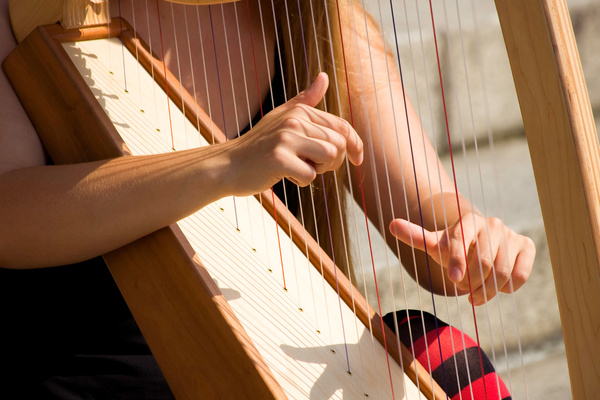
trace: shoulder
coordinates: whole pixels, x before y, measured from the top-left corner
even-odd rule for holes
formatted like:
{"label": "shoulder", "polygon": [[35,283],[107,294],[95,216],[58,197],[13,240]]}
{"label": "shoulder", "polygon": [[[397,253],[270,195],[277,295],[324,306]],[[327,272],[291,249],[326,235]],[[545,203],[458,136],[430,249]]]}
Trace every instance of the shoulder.
{"label": "shoulder", "polygon": [[[45,160],[42,146],[34,129],[11,86],[3,70],[0,70],[0,175],[11,170],[27,167],[43,165]],[[0,61],[4,60],[17,44],[12,31],[9,15],[8,0],[0,0]]]}

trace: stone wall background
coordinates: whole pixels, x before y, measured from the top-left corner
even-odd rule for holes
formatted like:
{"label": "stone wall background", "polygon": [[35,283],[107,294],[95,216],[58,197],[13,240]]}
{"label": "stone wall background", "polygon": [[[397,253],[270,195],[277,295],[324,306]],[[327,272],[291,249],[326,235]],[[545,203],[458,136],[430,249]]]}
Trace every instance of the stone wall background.
{"label": "stone wall background", "polygon": [[[512,229],[533,239],[538,250],[533,272],[527,284],[513,296],[502,295],[476,311],[482,345],[490,357],[495,357],[497,367],[508,381],[506,354],[512,371],[513,398],[524,398],[524,393],[519,344],[522,348],[530,399],[570,399],[570,389],[556,296],[544,229],[523,126],[515,90],[493,0],[433,0],[434,14],[440,58],[444,64],[443,77],[449,127],[456,166],[459,190],[490,216],[500,216]],[[410,0],[393,0],[400,59],[407,92],[431,141],[436,144],[441,160],[448,171],[450,166],[445,122],[428,1]],[[597,116],[600,108],[600,0],[568,0],[571,16],[592,106]],[[390,288],[382,292],[383,313],[402,308],[421,308],[433,312],[431,296],[426,290],[417,290],[411,278],[398,267],[398,259],[377,236],[373,241],[377,274],[380,288]],[[466,299],[435,297],[435,303],[439,317],[475,337],[471,307]],[[388,43],[395,43],[389,1],[381,0],[381,17],[378,0],[365,0],[365,7],[375,20],[381,21]],[[373,275],[367,272],[365,276],[370,303],[376,306]],[[369,251],[363,250],[363,265],[370,266]],[[366,232],[362,232],[361,242],[366,242]],[[403,279],[407,280],[405,292],[402,283]],[[461,19],[457,18],[457,7],[461,13]],[[363,276],[358,269],[355,275]]]}

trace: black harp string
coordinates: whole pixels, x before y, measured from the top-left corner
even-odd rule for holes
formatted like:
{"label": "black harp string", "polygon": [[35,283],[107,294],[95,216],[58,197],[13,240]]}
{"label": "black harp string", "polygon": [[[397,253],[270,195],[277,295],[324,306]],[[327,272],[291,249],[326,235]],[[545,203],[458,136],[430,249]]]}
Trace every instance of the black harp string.
{"label": "black harp string", "polygon": [[[366,9],[363,1],[361,5],[366,37],[368,43],[370,66],[371,64],[371,74],[373,81],[373,86],[376,90],[375,76],[370,48],[370,40],[368,30],[368,24],[366,16]],[[410,223],[410,214],[408,208],[408,202],[402,164],[400,161],[400,167],[407,219]],[[379,218],[381,227],[382,235],[387,234],[385,225],[382,220],[383,211],[380,198],[376,192]],[[386,180],[388,184],[388,192],[390,196],[390,202],[392,217],[394,217],[393,204],[391,193],[387,163],[384,152],[384,168],[386,172]],[[377,175],[377,169],[374,160],[373,145],[371,144],[372,159],[373,167],[373,178],[375,182],[375,191],[379,186]],[[406,288],[402,266],[400,266],[400,273],[406,307],[408,310],[408,301],[406,295]],[[421,316],[421,323],[425,332],[423,312],[423,304],[420,291],[418,291]],[[393,112],[396,141],[399,158],[401,161],[398,139],[395,112]],[[419,282],[415,259],[414,246],[411,246],[413,257],[413,266],[415,270],[415,278],[418,286]],[[399,333],[397,317],[394,312],[393,317],[395,331]],[[407,324],[410,341],[413,341],[412,329],[411,324]],[[401,260],[398,241],[395,239],[398,259]],[[427,365],[430,376],[430,382],[433,386],[433,379],[431,376],[431,367]],[[379,119],[378,123],[380,134],[382,134],[381,120]],[[412,356],[416,359],[415,350],[411,347]],[[375,99],[378,110],[379,108],[377,96],[375,93]],[[384,48],[384,54],[386,53],[385,48],[385,38],[382,37]],[[386,68],[388,68],[388,81],[389,79],[389,69],[386,58]],[[388,263],[388,275],[391,281],[391,276]],[[425,348],[427,353],[429,352],[429,346],[426,344]],[[399,338],[397,335],[396,339],[399,346]],[[411,242],[412,244],[412,235],[409,231]],[[421,386],[417,380],[417,387]],[[426,356],[427,360],[429,360],[429,355]],[[392,110],[393,108],[393,98],[392,100]],[[423,340],[427,341],[426,336]],[[393,302],[395,305],[395,298]]]}

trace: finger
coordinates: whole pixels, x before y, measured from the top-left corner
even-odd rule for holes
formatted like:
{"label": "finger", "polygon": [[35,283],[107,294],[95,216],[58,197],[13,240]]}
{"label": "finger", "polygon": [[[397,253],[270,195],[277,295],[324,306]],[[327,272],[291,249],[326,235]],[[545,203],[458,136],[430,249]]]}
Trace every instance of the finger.
{"label": "finger", "polygon": [[472,220],[468,219],[464,219],[462,226],[458,223],[449,228],[447,232],[447,247],[448,259],[446,263],[446,267],[448,271],[448,276],[451,281],[459,285],[464,279],[466,286],[461,288],[468,289],[468,282],[465,277],[467,266],[466,249],[470,249],[475,242],[475,232]]}
{"label": "finger", "polygon": [[346,152],[346,139],[338,133],[326,127],[312,123],[305,120],[304,124],[309,125],[305,127],[305,133],[307,137],[318,140],[327,142],[335,146],[337,150],[337,155],[327,170],[337,170],[342,164],[345,158]]}
{"label": "finger", "polygon": [[[308,132],[311,130],[322,130],[310,123],[297,118],[291,118],[288,125],[289,130],[283,130],[278,133],[273,156],[275,162],[274,167],[286,171],[287,169],[286,163],[290,162],[294,159],[299,159],[302,161],[314,166],[317,173],[323,173],[333,169],[333,165],[338,157],[338,148],[333,144],[325,140],[313,139],[309,136],[317,134]],[[289,128],[292,124],[294,128]]]}
{"label": "finger", "polygon": [[332,131],[336,132],[344,138],[348,159],[355,165],[360,165],[363,160],[363,143],[360,137],[351,125],[344,119],[317,109],[301,104],[297,104],[295,107],[296,113],[308,118],[311,122],[329,129]]}
{"label": "finger", "polygon": [[436,262],[440,263],[438,244],[442,233],[438,232],[430,232],[417,225],[402,219],[395,219],[390,224],[389,228],[391,233],[399,240],[408,245],[420,250],[424,251],[432,257]]}
{"label": "finger", "polygon": [[522,287],[529,277],[531,273],[536,252],[534,243],[530,238],[521,236],[523,243],[523,248],[517,255],[511,275],[512,282],[509,282],[500,290],[505,293],[511,293]]}
{"label": "finger", "polygon": [[493,271],[493,259],[490,255],[489,248],[487,244],[487,241],[481,240],[481,236],[485,236],[480,233],[480,237],[472,243],[468,251],[468,266],[463,279],[460,283],[457,283],[457,287],[463,290],[467,290],[474,293],[476,289],[480,288],[486,279]]}
{"label": "finger", "polygon": [[323,98],[327,90],[329,83],[329,79],[326,73],[320,73],[309,87],[290,100],[279,108],[281,110],[291,110],[295,105],[304,104],[311,107],[316,107]]}
{"label": "finger", "polygon": [[284,177],[301,187],[307,186],[317,177],[317,172],[313,165],[294,156],[291,153],[287,162],[286,163],[286,169],[284,172]]}

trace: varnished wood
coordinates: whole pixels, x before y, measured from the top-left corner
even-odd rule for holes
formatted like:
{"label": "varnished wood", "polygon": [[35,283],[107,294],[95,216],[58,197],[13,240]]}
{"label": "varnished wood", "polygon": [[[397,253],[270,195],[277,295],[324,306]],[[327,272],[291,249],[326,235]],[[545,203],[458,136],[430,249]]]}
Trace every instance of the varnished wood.
{"label": "varnished wood", "polygon": [[597,398],[600,388],[600,154],[596,129],[567,7],[565,0],[495,0],[499,15],[521,108],[539,194],[556,285],[573,396],[576,400]]}

